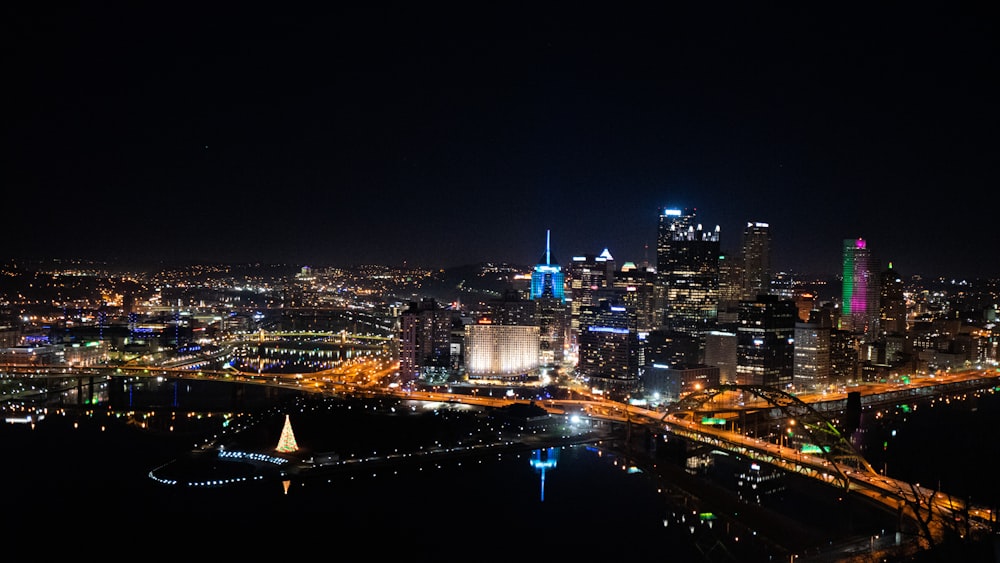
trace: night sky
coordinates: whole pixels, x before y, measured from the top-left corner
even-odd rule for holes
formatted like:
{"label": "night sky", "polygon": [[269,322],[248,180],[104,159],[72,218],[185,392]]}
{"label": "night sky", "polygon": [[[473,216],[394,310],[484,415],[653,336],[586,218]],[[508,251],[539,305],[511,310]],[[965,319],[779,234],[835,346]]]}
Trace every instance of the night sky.
{"label": "night sky", "polygon": [[868,3],[864,4],[678,3],[543,4],[539,3],[373,4],[367,10],[253,3],[92,3],[49,6],[38,2],[4,7],[2,16],[5,110],[2,160],[4,227],[0,256],[145,261],[294,263],[314,266],[370,263],[443,267],[488,261],[533,265],[542,254],[549,229],[554,259],[566,265],[574,255],[609,250],[619,262],[654,260],[658,209],[694,207],[706,229],[721,226],[722,249],[735,252],[746,221],[768,221],[773,235],[773,267],[803,273],[837,273],[843,239],[865,238],[875,257],[906,275],[970,277],[1000,275],[997,183],[999,154],[997,18],[982,4]]}

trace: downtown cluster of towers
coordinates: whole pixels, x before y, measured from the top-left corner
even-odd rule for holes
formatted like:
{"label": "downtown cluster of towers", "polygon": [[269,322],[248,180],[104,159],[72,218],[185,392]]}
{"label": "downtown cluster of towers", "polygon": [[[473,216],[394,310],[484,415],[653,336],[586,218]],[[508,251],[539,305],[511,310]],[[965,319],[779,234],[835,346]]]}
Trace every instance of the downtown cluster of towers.
{"label": "downtown cluster of towers", "polygon": [[464,311],[439,306],[431,300],[414,303],[400,315],[400,374],[406,379],[445,377],[475,380],[531,381],[549,369],[587,379],[591,386],[612,396],[670,401],[689,391],[725,382],[760,386],[814,388],[868,379],[883,379],[894,370],[912,369],[912,341],[907,342],[907,312],[903,284],[890,267],[882,272],[863,239],[843,240],[843,290],[840,302],[819,303],[814,294],[774,282],[770,264],[771,236],[767,222],[747,222],[737,256],[726,256],[720,249],[720,228],[706,229],[697,221],[696,209],[663,209],[659,213],[655,265],[627,262],[619,266],[607,250],[599,254],[575,256],[565,267],[552,257],[548,232],[545,251],[533,270],[527,288],[512,287],[503,297],[477,304]]}

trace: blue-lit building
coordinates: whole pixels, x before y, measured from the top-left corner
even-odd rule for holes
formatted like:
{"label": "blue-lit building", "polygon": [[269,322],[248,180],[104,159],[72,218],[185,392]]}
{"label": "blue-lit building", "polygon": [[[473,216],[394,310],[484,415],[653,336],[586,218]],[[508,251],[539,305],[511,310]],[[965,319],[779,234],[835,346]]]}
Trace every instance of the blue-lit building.
{"label": "blue-lit building", "polygon": [[535,300],[543,297],[554,298],[561,301],[565,300],[564,274],[561,267],[551,256],[550,243],[550,232],[547,230],[545,251],[532,273],[530,291],[530,299]]}
{"label": "blue-lit building", "polygon": [[565,293],[565,277],[560,265],[551,257],[550,232],[546,231],[546,251],[532,272],[529,296],[534,305],[534,320],[540,331],[539,356],[540,365],[548,367],[559,366],[564,360],[564,354],[567,344],[569,321]]}

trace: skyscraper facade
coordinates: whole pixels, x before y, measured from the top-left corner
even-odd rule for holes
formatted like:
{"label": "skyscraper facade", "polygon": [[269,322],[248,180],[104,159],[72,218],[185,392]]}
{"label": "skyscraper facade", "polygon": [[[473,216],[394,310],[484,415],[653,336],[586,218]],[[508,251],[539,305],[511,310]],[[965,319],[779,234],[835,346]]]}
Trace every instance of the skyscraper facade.
{"label": "skyscraper facade", "polygon": [[535,323],[539,329],[539,364],[544,367],[554,367],[559,365],[564,361],[565,351],[569,344],[567,334],[569,330],[569,319],[567,303],[561,299],[554,297],[540,297],[533,300],[535,307],[534,313]]}
{"label": "skyscraper facade", "polygon": [[737,355],[737,336],[735,331],[728,331],[714,330],[705,334],[704,363],[708,365],[715,366],[719,369],[720,382],[726,384],[739,382],[736,375]]}
{"label": "skyscraper facade", "polygon": [[579,360],[577,369],[579,373],[587,378],[593,386],[602,389],[617,398],[622,398],[638,389],[639,344],[634,310],[622,304],[606,299],[601,299],[597,304],[584,307],[581,312],[581,330],[579,338]]}
{"label": "skyscraper facade", "polygon": [[547,230],[545,251],[538,263],[534,268],[531,278],[530,295],[531,300],[544,296],[564,300],[565,296],[564,274],[559,264],[552,257],[550,247],[550,232]]}
{"label": "skyscraper facade", "polygon": [[795,333],[797,310],[794,302],[770,295],[760,295],[754,301],[742,301],[737,330],[737,356],[736,375],[738,384],[779,387],[784,387],[793,382]]}
{"label": "skyscraper facade", "polygon": [[795,322],[795,332],[793,382],[797,389],[807,390],[820,388],[831,382],[831,360],[830,353],[832,321],[822,322],[817,310],[817,315],[812,316],[808,322]]}
{"label": "skyscraper facade", "polygon": [[488,319],[492,324],[512,326],[510,325],[532,326],[536,325],[535,313],[536,305],[534,301],[526,299],[520,291],[508,290],[500,297],[486,301],[485,305]]}
{"label": "skyscraper facade", "polygon": [[656,267],[657,281],[655,291],[655,296],[657,323],[662,327],[664,322],[667,296],[667,288],[669,281],[668,273],[665,269],[670,260],[671,246],[675,232],[686,231],[688,226],[694,224],[696,209],[686,209],[682,210],[664,207],[659,210],[657,229],[656,258]]}
{"label": "skyscraper facade", "polygon": [[861,238],[843,240],[843,278],[840,329],[845,330],[871,338],[877,336],[877,326],[879,317],[878,302],[879,293],[878,274],[875,262],[865,240]]}
{"label": "skyscraper facade", "polygon": [[568,281],[570,300],[570,329],[572,333],[572,340],[576,342],[580,329],[579,319],[581,307],[591,306],[598,302],[600,293],[612,285],[614,260],[606,248],[600,255],[588,254],[573,256],[568,266]]}
{"label": "skyscraper facade", "polygon": [[468,377],[475,379],[492,378],[505,380],[535,378],[539,360],[539,329],[535,326],[496,325],[487,323],[465,325],[466,356],[465,361]]}
{"label": "skyscraper facade", "polygon": [[530,299],[534,306],[533,311],[534,324],[539,330],[539,363],[543,366],[555,366],[562,362],[567,344],[569,325],[568,306],[565,293],[566,285],[565,274],[556,260],[552,257],[550,231],[547,231],[545,252],[532,272],[530,290]]}
{"label": "skyscraper facade", "polygon": [[751,221],[747,223],[742,234],[742,263],[743,269],[742,298],[750,300],[755,299],[759,295],[770,293],[771,270],[770,259],[771,237],[769,223]]}
{"label": "skyscraper facade", "polygon": [[696,219],[696,210],[692,208],[683,210],[663,209],[660,214],[657,242],[657,277],[663,294],[662,309],[663,326],[670,329],[698,333],[715,325],[718,314],[719,286],[720,229],[717,225],[713,230],[705,230]]}
{"label": "skyscraper facade", "polygon": [[881,273],[879,307],[879,329],[883,335],[900,335],[905,334],[907,325],[906,320],[906,304],[903,280],[893,268],[891,261],[887,269]]}
{"label": "skyscraper facade", "polygon": [[637,267],[631,262],[625,262],[613,281],[613,287],[620,291],[623,302],[635,310],[637,321],[637,330],[641,333],[646,333],[655,329],[660,325],[656,318],[655,299],[656,274],[651,268],[643,267]]}
{"label": "skyscraper facade", "polygon": [[743,255],[742,251],[732,256],[724,251],[720,253],[719,266],[719,290],[718,321],[719,325],[725,327],[734,326],[737,321],[740,300],[746,299],[744,289],[744,280]]}
{"label": "skyscraper facade", "polygon": [[453,312],[442,307],[433,298],[425,298],[418,302],[411,302],[406,310],[400,314],[399,325],[399,346],[400,376],[405,380],[413,381],[427,372],[445,372],[451,368],[451,331]]}

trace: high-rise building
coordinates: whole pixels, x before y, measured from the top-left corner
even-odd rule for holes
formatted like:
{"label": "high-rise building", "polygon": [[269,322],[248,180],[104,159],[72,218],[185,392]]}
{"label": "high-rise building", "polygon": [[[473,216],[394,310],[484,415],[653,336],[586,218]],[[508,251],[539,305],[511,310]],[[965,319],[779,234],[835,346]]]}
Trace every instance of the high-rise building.
{"label": "high-rise building", "polygon": [[769,294],[776,295],[782,298],[789,299],[794,299],[797,286],[797,281],[796,276],[793,272],[780,271],[771,273],[770,286]]}
{"label": "high-rise building", "polygon": [[569,324],[568,308],[566,302],[561,299],[553,297],[540,297],[533,300],[535,307],[534,314],[535,324],[539,329],[539,365],[546,367],[554,367],[564,363],[565,351],[569,344],[568,338]]}
{"label": "high-rise building", "polygon": [[664,329],[657,329],[640,336],[640,344],[642,348],[643,365],[659,364],[669,366],[694,365],[704,363],[703,336],[680,331]]}
{"label": "high-rise building", "polygon": [[906,331],[906,304],[903,280],[893,268],[893,264],[889,262],[887,270],[882,272],[879,287],[880,291],[879,308],[879,329],[883,335],[903,335]]}
{"label": "high-rise building", "polygon": [[863,335],[872,340],[878,335],[877,328],[879,316],[878,303],[879,291],[876,264],[864,238],[843,240],[843,278],[840,329]]}
{"label": "high-rise building", "polygon": [[817,305],[817,294],[812,290],[801,288],[796,288],[792,293],[790,298],[795,302],[798,309],[798,320],[802,322],[808,322],[813,312]]}
{"label": "high-rise building", "polygon": [[399,320],[399,347],[400,375],[402,379],[412,381],[429,372],[445,372],[451,368],[451,330],[453,318],[453,311],[441,307],[433,298],[425,298],[418,302],[411,302],[406,310],[401,312]]}
{"label": "high-rise building", "polygon": [[634,308],[637,320],[637,330],[641,333],[647,333],[656,329],[659,325],[656,315],[655,300],[656,272],[652,269],[643,266],[637,267],[633,262],[626,262],[616,276],[612,284],[620,293],[621,298],[626,305]]}
{"label": "high-rise building", "polygon": [[486,323],[465,325],[465,340],[466,344],[465,365],[469,377],[473,379],[529,379],[537,377],[537,372],[539,357],[539,327],[533,326],[498,325]]}
{"label": "high-rise building", "polygon": [[657,250],[657,275],[662,294],[662,323],[668,329],[699,333],[714,326],[717,320],[719,293],[720,228],[716,226],[714,230],[706,231],[696,220],[696,210],[692,208],[683,210],[669,209],[661,210],[658,227]]}
{"label": "high-rise building", "polygon": [[520,292],[513,290],[508,290],[499,298],[488,300],[485,304],[488,318],[492,324],[532,326],[536,324],[535,314],[536,304],[531,300],[525,299]]}
{"label": "high-rise building", "polygon": [[531,278],[530,298],[535,299],[542,297],[551,297],[561,300],[565,300],[565,293],[564,274],[559,264],[552,257],[550,247],[550,231],[547,231],[545,251],[538,263],[534,268]]}
{"label": "high-rise building", "polygon": [[551,255],[550,232],[547,231],[545,252],[533,271],[531,281],[530,298],[534,306],[533,314],[534,320],[533,324],[539,328],[539,363],[544,366],[554,366],[562,363],[565,349],[568,344],[569,320],[568,308],[571,303],[567,303],[565,292],[566,284],[565,275],[560,266]]}
{"label": "high-rise building", "polygon": [[808,322],[795,322],[795,333],[793,382],[796,388],[807,390],[819,388],[831,383],[831,333],[833,329],[832,318],[828,310],[812,310]]}
{"label": "high-rise building", "polygon": [[743,286],[744,282],[744,273],[742,252],[732,256],[724,251],[719,254],[719,291],[718,324],[725,327],[734,326],[737,321],[740,301],[745,299]]}
{"label": "high-rise building", "polygon": [[605,391],[617,398],[622,398],[638,389],[638,375],[639,349],[635,314],[634,310],[622,304],[606,299],[601,299],[597,304],[584,307],[581,311],[580,323],[578,373],[588,378],[592,385]]}
{"label": "high-rise building", "polygon": [[770,293],[771,270],[770,259],[771,235],[768,223],[752,221],[747,223],[742,234],[742,264],[743,268],[742,299],[753,300],[758,295]]}
{"label": "high-rise building", "polygon": [[830,349],[831,377],[836,384],[849,384],[860,380],[860,349],[861,345],[859,337],[851,331],[838,329],[831,330]]}
{"label": "high-rise building", "polygon": [[737,355],[736,376],[739,384],[782,388],[792,383],[793,379],[795,332],[797,310],[794,302],[771,295],[761,295],[752,301],[742,301],[737,330]]}
{"label": "high-rise building", "polygon": [[705,336],[704,355],[704,364],[717,367],[719,371],[720,382],[725,384],[732,383],[737,383],[736,369],[737,361],[737,335],[735,331],[724,331],[709,331]]}
{"label": "high-rise building", "polygon": [[606,248],[600,255],[586,254],[574,256],[568,266],[568,282],[570,298],[570,315],[571,319],[570,329],[575,341],[580,329],[579,320],[581,307],[593,305],[599,301],[599,293],[612,285],[614,277],[614,259]]}
{"label": "high-rise building", "polygon": [[655,298],[657,311],[658,323],[662,326],[664,322],[669,278],[666,268],[671,259],[671,246],[676,232],[686,231],[688,227],[694,224],[696,210],[692,209],[681,210],[663,207],[659,211],[657,228],[656,263],[657,281]]}

